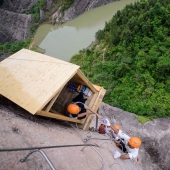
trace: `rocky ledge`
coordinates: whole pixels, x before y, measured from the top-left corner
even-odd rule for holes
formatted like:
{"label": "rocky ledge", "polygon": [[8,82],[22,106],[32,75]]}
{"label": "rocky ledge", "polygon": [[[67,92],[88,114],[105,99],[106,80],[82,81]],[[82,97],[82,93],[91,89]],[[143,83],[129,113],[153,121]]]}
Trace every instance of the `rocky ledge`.
{"label": "rocky ledge", "polygon": [[25,41],[25,39],[29,36],[30,36],[29,26],[31,19],[31,15],[21,14],[16,13],[1,9],[0,10],[0,42],[2,43],[16,41],[16,40],[21,41]]}

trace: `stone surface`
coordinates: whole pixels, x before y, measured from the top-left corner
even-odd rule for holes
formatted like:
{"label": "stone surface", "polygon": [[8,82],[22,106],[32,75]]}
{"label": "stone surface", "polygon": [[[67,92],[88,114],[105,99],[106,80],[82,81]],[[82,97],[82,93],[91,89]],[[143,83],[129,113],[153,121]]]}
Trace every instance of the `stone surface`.
{"label": "stone surface", "polygon": [[[122,130],[130,136],[137,136],[141,138],[143,143],[140,149],[140,156],[139,156],[144,170],[169,170],[170,166],[170,150],[169,152],[170,146],[170,117],[166,118],[161,118],[151,121],[147,122],[143,125],[137,121],[136,116],[135,114],[127,112],[115,107],[113,107],[104,103],[102,103],[99,109],[99,113],[110,120],[111,124],[118,124],[120,125]],[[92,126],[95,126],[95,119],[92,124]]]}
{"label": "stone surface", "polygon": [[52,8],[52,2],[54,1],[50,0],[47,0],[47,2],[46,9],[49,10]]}
{"label": "stone surface", "polygon": [[[3,4],[0,8],[0,43],[10,42],[17,41],[25,41],[30,35],[30,29],[31,15],[24,14],[24,12],[28,10],[37,3],[38,3],[38,0],[5,0]],[[53,0],[47,0],[47,4],[46,8],[47,10],[51,9],[52,1]],[[41,16],[40,21],[41,22],[42,22],[44,17],[44,13],[41,9],[40,14]]]}
{"label": "stone surface", "polygon": [[40,21],[38,22],[42,23],[44,20],[44,11],[42,10],[40,10]]}
{"label": "stone surface", "polygon": [[[71,124],[66,122],[60,121],[53,119],[45,118],[38,116],[34,116],[28,113],[8,100],[0,97],[0,132],[1,136],[0,141],[0,149],[9,148],[21,148],[49,146],[64,145],[68,145],[83,144],[83,139],[87,139],[87,136],[91,136],[91,140],[88,141],[87,144],[96,144],[100,147],[82,147],[62,148],[42,149],[46,154],[57,170],[97,170],[101,169],[103,164],[103,170],[122,170],[121,166],[126,170],[142,170],[140,163],[132,162],[131,160],[127,160],[123,161],[119,159],[113,160],[113,153],[117,150],[121,152],[115,145],[111,140],[102,140],[105,139],[109,139],[109,138],[99,134],[96,132],[90,132],[84,131],[77,129],[75,124]],[[8,169],[17,170],[21,169],[24,170],[50,170],[49,166],[42,155],[37,152],[29,156],[26,162],[22,163],[19,161],[22,159],[31,151],[26,151],[8,152],[0,152],[0,169],[5,170],[10,170]]]}
{"label": "stone surface", "polygon": [[28,10],[39,1],[37,0],[14,0],[16,1],[12,0],[4,0],[4,2],[2,6],[0,7],[3,9],[13,12],[18,13],[22,13],[27,10]]}
{"label": "stone surface", "polygon": [[31,20],[31,15],[21,14],[16,13],[12,12],[2,9],[0,9],[0,43],[10,42],[15,41],[25,41],[26,38],[30,36],[30,35],[29,25]]}
{"label": "stone surface", "polygon": [[9,0],[5,0],[3,4],[0,8],[0,43],[10,42],[17,41],[25,41],[26,38],[30,36],[30,30],[29,26],[31,21],[31,15],[24,14],[24,12],[28,10],[39,1],[37,0],[14,0],[16,1]]}
{"label": "stone surface", "polygon": [[97,7],[108,4],[108,3],[116,1],[117,0],[85,0],[87,1],[83,0],[75,0],[74,4],[67,10],[63,13],[65,14],[63,16],[61,12],[60,13],[60,9],[55,12],[52,16],[52,20],[57,24],[63,23],[71,20],[75,18],[79,15],[85,12],[86,11],[90,10]]}
{"label": "stone surface", "polygon": [[[88,147],[81,151],[82,147],[51,149],[44,149],[45,152],[57,169],[66,170],[97,170],[101,168],[103,159],[103,170],[108,170],[112,169],[122,170],[121,166],[126,170],[169,170],[170,164],[170,150],[169,152],[170,138],[169,132],[170,130],[170,118],[162,118],[148,122],[143,125],[136,120],[136,115],[111,106],[104,103],[102,103],[99,109],[99,113],[110,120],[112,125],[119,124],[122,130],[130,136],[138,136],[141,138],[143,143],[140,149],[139,155],[140,163],[134,162],[127,160],[113,159],[113,153],[117,150],[121,152],[110,140],[91,140],[86,143],[95,143],[100,146],[100,148],[96,148],[99,154],[92,148]],[[74,123],[71,127],[71,123],[45,118],[38,116],[33,116],[3,97],[0,97],[0,131],[1,135],[0,142],[0,148],[12,148],[44,146],[79,144],[83,144],[83,139],[84,139],[91,135],[91,138],[109,139],[95,132],[86,132],[72,127],[76,127]],[[35,153],[31,155],[25,163],[20,163],[19,160],[25,157],[30,151],[20,151],[16,152],[0,152],[0,159],[1,169],[25,169],[23,170],[42,169],[46,170],[50,169],[48,165],[40,153]],[[95,125],[95,120],[92,121],[91,127]],[[108,167],[113,164],[112,168]]]}

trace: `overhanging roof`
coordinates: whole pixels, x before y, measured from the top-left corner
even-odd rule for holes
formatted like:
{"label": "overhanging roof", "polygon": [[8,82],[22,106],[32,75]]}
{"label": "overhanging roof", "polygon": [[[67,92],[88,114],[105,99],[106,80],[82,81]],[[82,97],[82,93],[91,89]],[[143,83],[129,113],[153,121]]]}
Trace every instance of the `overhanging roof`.
{"label": "overhanging roof", "polygon": [[79,68],[79,66],[54,58],[50,57],[46,55],[31,51],[30,50],[22,49],[1,62],[0,63],[0,94],[4,96],[23,108],[33,114],[42,109],[59,91],[76,73]]}

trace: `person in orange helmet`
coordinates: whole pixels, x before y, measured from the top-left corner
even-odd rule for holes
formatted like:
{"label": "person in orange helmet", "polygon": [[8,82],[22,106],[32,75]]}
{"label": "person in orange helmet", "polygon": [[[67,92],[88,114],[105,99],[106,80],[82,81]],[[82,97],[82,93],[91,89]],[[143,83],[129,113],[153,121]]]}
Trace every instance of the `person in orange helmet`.
{"label": "person in orange helmet", "polygon": [[117,151],[114,154],[114,158],[127,159],[132,159],[132,160],[137,158],[139,150],[139,146],[140,147],[142,143],[141,139],[135,136],[131,137],[124,133],[119,129],[119,130],[117,129],[113,126],[111,126],[111,129],[115,132],[113,133],[117,134],[120,139],[122,139],[122,140],[121,144],[123,148],[123,152],[127,153],[126,154],[122,154]]}
{"label": "person in orange helmet", "polygon": [[84,99],[83,93],[81,93],[73,99],[72,102],[67,103],[64,110],[65,115],[72,118],[77,119],[84,119],[87,115],[94,114],[100,119],[103,117],[97,113],[91,109],[91,108],[86,105],[85,104],[86,99]]}

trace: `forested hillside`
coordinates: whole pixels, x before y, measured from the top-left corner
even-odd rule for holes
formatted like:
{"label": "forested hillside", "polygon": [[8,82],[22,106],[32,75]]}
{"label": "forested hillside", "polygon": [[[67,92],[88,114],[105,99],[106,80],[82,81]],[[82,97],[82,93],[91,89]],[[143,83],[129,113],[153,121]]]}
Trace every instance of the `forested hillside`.
{"label": "forested hillside", "polygon": [[92,83],[103,86],[107,91],[104,101],[113,106],[121,108],[127,111],[135,113],[142,116],[146,116],[150,118],[165,117],[170,115],[170,39],[170,1],[168,0],[159,1],[155,0],[142,0],[133,4],[128,5],[122,10],[117,12],[109,22],[105,24],[105,28],[103,30],[99,30],[96,34],[96,39],[97,43],[90,49],[82,50],[72,58],[71,62],[80,65],[82,70]]}

